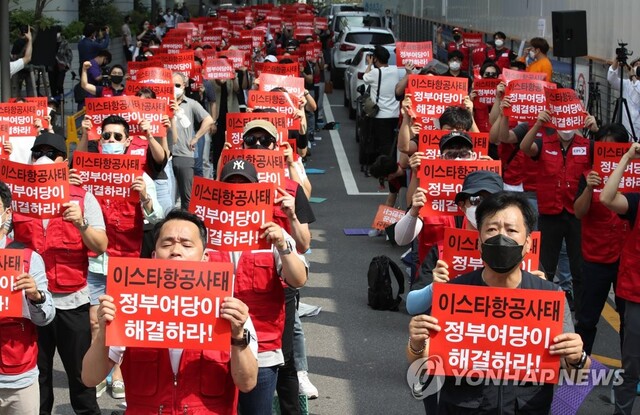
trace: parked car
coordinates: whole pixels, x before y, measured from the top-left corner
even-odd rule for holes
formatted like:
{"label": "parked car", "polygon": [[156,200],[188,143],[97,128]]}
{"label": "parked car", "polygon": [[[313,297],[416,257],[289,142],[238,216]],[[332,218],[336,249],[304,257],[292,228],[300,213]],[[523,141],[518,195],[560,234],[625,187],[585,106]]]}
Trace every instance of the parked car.
{"label": "parked car", "polygon": [[322,17],[327,17],[330,21],[338,13],[342,12],[351,11],[364,11],[364,7],[360,5],[354,4],[335,4],[327,6],[321,10],[320,15]]}
{"label": "parked car", "polygon": [[345,30],[348,27],[352,28],[357,27],[382,27],[382,16],[376,13],[373,13],[361,11],[350,11],[344,12],[337,13],[329,23],[329,29],[335,43],[341,31]]}
{"label": "parked car", "polygon": [[[359,49],[353,59],[347,61],[348,65],[344,74],[344,105],[349,108],[349,117],[355,120],[357,107],[357,99],[359,96],[358,87],[364,85],[363,76],[367,67],[366,56],[369,53],[373,53],[374,47],[366,46]],[[390,55],[389,66],[397,69],[398,79],[402,78],[405,74],[405,69],[396,67],[395,45],[391,45],[393,49],[389,48]]]}
{"label": "parked car", "polygon": [[358,50],[365,46],[370,46],[381,45],[386,47],[393,56],[395,53],[395,45],[396,39],[393,33],[387,29],[370,27],[347,27],[340,35],[332,51],[331,63],[331,79],[335,87],[339,87],[343,86],[344,73],[348,65],[348,61],[353,60]]}

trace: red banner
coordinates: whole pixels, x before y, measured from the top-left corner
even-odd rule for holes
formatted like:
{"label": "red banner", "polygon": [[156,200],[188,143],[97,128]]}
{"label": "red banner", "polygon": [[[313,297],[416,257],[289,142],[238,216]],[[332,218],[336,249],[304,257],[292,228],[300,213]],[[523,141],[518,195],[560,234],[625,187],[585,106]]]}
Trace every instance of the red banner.
{"label": "red banner", "polygon": [[252,120],[265,120],[270,122],[277,128],[279,137],[278,144],[282,145],[288,137],[287,122],[287,117],[285,114],[269,112],[261,112],[259,113],[250,112],[246,113],[227,113],[226,118],[226,142],[231,143],[233,149],[241,149],[243,142],[242,138],[245,125]]}
{"label": "red banner", "polygon": [[24,294],[22,290],[13,290],[17,276],[23,273],[23,250],[17,249],[0,249],[0,318],[13,317],[23,317],[23,298]]}
{"label": "red banner", "polygon": [[35,121],[38,117],[38,106],[34,103],[0,103],[0,121],[7,122],[9,125],[9,137],[35,137],[38,133],[37,129],[35,126]]}
{"label": "red banner", "polygon": [[212,80],[225,80],[235,79],[236,73],[233,67],[233,63],[229,59],[211,58],[207,58],[204,63],[204,78]]}
{"label": "red banner", "polygon": [[228,162],[232,160],[239,159],[245,160],[251,163],[255,166],[258,176],[259,183],[272,183],[278,187],[285,186],[285,170],[286,166],[283,151],[279,149],[275,150],[234,149],[224,149],[222,152],[220,165],[223,166]]}
{"label": "red banner", "polygon": [[468,95],[468,79],[464,78],[433,76],[410,75],[408,81],[406,92],[410,94],[414,110],[418,115],[426,117],[439,117],[448,106],[462,106],[464,97]]}
{"label": "red banner", "polygon": [[290,94],[296,97],[302,97],[304,93],[304,79],[301,77],[295,77],[271,74],[263,72],[259,78],[259,91],[271,91],[275,88],[282,87]]}
{"label": "red banner", "polygon": [[373,229],[384,230],[389,226],[399,221],[405,214],[405,210],[396,209],[392,207],[385,205],[379,205],[376,215],[371,226]]}
{"label": "red banner", "polygon": [[255,62],[254,66],[255,70],[258,74],[274,74],[283,76],[287,76],[298,77],[301,73],[299,64],[295,62],[291,63],[284,63],[284,64],[268,62],[260,63]]}
{"label": "red banner", "polygon": [[575,90],[568,88],[554,89],[545,88],[545,94],[548,111],[551,113],[551,126],[557,130],[572,130],[584,128],[585,120],[587,114],[581,100]]}
{"label": "red banner", "polygon": [[[449,265],[449,274],[450,278],[454,278],[458,276],[475,270],[483,267],[479,245],[478,231],[474,230],[451,228],[445,228],[444,233],[443,250],[441,259]],[[535,231],[531,233],[532,240],[530,252],[526,253],[520,268],[530,272],[539,270],[540,240],[540,231]]]}
{"label": "red banner", "polygon": [[[603,184],[607,182],[610,176],[619,164],[621,158],[629,149],[632,143],[616,143],[594,142],[594,157],[593,168],[603,180]],[[633,160],[627,167],[619,184],[618,190],[623,193],[636,192],[640,191],[640,160]]]}
{"label": "red banner", "polygon": [[106,346],[112,346],[217,350],[230,351],[230,325],[228,321],[220,317],[220,309],[224,298],[233,295],[233,264],[218,262],[198,262],[154,259],[122,258],[109,258],[109,273],[107,283],[107,294],[111,295],[118,307],[116,318],[106,326]]}
{"label": "red banner", "polygon": [[248,94],[248,100],[247,104],[250,109],[266,108],[273,108],[279,113],[286,115],[287,119],[287,128],[290,130],[294,130],[298,131],[300,128],[300,119],[293,116],[298,112],[297,99],[286,92],[270,92],[250,90]]}
{"label": "red banner", "polygon": [[423,160],[418,170],[417,176],[421,187],[425,189],[428,202],[421,209],[420,213],[422,217],[430,216],[449,215],[462,215],[454,201],[456,194],[462,190],[462,186],[464,179],[469,173],[479,170],[486,170],[501,174],[501,162],[498,160],[492,160],[488,161],[482,160],[468,161],[464,160]]}
{"label": "red banner", "polygon": [[[451,131],[445,130],[438,130],[422,129],[418,135],[418,151],[424,153],[425,158],[433,160],[441,158],[439,143],[443,136],[451,133]],[[473,143],[473,159],[476,159],[481,156],[488,156],[489,146],[489,133],[473,133],[467,132]]]}
{"label": "red banner", "polygon": [[264,238],[259,238],[262,233],[260,226],[272,220],[274,193],[273,185],[265,183],[243,184],[226,183],[198,177],[194,177],[189,210],[197,215],[205,222],[208,232],[207,247],[227,251],[239,251],[271,248]]}
{"label": "red banner", "polygon": [[83,182],[83,188],[88,192],[92,193],[97,199],[124,200],[137,203],[139,200],[139,193],[131,190],[131,186],[137,177],[142,176],[143,172],[142,165],[143,161],[142,157],[133,155],[107,155],[99,153],[92,153],[75,151],[73,155],[73,167],[78,170]]}
{"label": "red banner", "polygon": [[501,80],[497,79],[487,79],[483,78],[474,80],[473,85],[473,89],[477,94],[474,103],[479,103],[491,106],[493,105],[496,97],[496,87],[500,84]]}
{"label": "red banner", "polygon": [[546,105],[545,88],[555,89],[557,85],[545,81],[535,80],[512,80],[507,86],[505,92],[505,96],[509,98],[511,105],[503,110],[504,115],[519,121],[535,120],[540,112],[546,110]]}
{"label": "red banner", "polygon": [[431,333],[429,352],[431,356],[438,356],[441,363],[436,370],[436,375],[487,377],[493,379],[524,380],[553,384],[557,383],[561,357],[548,353],[554,337],[562,333],[564,306],[565,299],[562,291],[552,291],[472,286],[456,284],[435,284],[432,315],[438,319],[441,331]]}
{"label": "red banner", "polygon": [[404,67],[407,61],[413,62],[416,67],[421,68],[427,65],[433,58],[432,54],[433,50],[431,41],[425,42],[396,42],[396,63],[397,67]]}
{"label": "red banner", "polygon": [[11,191],[12,197],[11,207],[13,212],[40,219],[51,219],[62,215],[62,204],[69,202],[69,170],[66,162],[41,165],[32,165],[4,160],[0,164],[0,181],[5,182]]}
{"label": "red banner", "polygon": [[546,81],[546,74],[544,73],[530,72],[513,70],[506,68],[502,70],[501,77],[507,85],[514,80],[537,80]]}
{"label": "red banner", "polygon": [[90,98],[86,99],[86,115],[90,117],[92,122],[92,128],[89,132],[89,139],[96,140],[100,138],[101,130],[101,125],[104,119],[111,115],[118,115],[124,118],[129,125],[129,135],[143,135],[140,125],[141,120],[148,120],[151,125],[151,131],[154,136],[166,136],[166,128],[162,122],[163,115],[167,113],[167,106],[166,102],[156,99],[145,99],[133,96],[119,96],[121,97],[97,98]]}

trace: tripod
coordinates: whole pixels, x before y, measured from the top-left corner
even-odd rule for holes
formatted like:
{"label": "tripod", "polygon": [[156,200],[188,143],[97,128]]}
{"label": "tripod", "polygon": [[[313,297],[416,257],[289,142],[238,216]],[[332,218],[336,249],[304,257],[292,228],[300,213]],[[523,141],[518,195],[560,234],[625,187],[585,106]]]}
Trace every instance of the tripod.
{"label": "tripod", "polygon": [[616,100],[612,120],[612,122],[622,124],[623,109],[625,111],[633,139],[636,142],[636,136],[628,105],[626,98],[624,98],[623,93],[623,69],[626,64],[626,61],[619,61],[619,67],[620,89],[620,96]]}
{"label": "tripod", "polygon": [[[589,95],[586,107],[587,111],[591,115],[593,115],[596,120],[597,125],[601,125],[602,116],[601,101],[601,97],[599,87],[599,83],[592,81],[588,83],[589,87]],[[583,136],[586,137],[590,134],[592,134],[588,127],[583,130]]]}

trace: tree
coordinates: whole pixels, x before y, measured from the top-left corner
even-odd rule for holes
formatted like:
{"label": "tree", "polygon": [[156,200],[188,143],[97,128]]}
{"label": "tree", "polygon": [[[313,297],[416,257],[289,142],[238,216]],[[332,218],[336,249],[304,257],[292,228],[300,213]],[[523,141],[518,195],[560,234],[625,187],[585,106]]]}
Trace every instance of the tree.
{"label": "tree", "polygon": [[34,12],[34,17],[36,22],[40,21],[43,15],[44,10],[48,4],[52,2],[54,0],[36,0],[36,4]]}

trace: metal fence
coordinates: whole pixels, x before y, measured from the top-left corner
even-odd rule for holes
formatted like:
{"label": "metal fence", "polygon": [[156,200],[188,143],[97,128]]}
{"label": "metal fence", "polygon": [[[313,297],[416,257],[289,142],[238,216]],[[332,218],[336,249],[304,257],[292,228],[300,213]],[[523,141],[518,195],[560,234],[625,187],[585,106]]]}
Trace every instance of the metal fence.
{"label": "metal fence", "polygon": [[[615,102],[619,95],[618,91],[611,88],[607,80],[607,72],[610,64],[606,61],[590,57],[578,57],[575,64],[588,66],[588,91],[591,98],[588,109],[596,113],[596,99],[600,105],[600,114],[594,113],[601,125],[611,121],[614,110]],[[436,44],[435,34],[437,27],[443,26],[442,37],[443,41],[447,42],[452,40],[451,33],[452,26],[436,20],[401,14],[397,16],[398,26],[397,31],[398,39],[402,41],[431,41]],[[554,58],[551,49],[549,56],[553,64],[554,70],[553,81],[561,83],[567,87],[571,86],[571,69],[570,58]],[[522,39],[509,39],[507,47],[517,52]],[[436,52],[436,58],[446,62],[446,51],[439,47]],[[481,32],[469,30],[467,32],[483,33],[485,42],[492,39],[492,33]]]}

